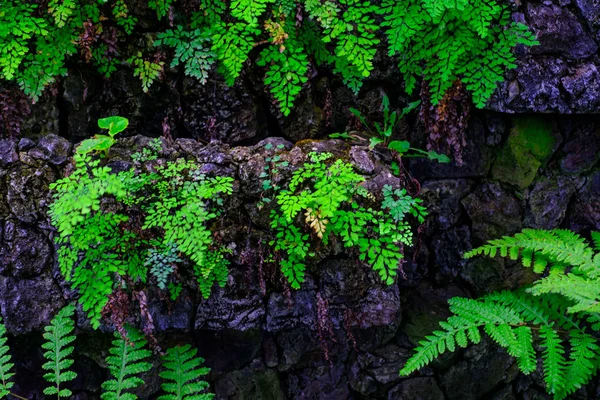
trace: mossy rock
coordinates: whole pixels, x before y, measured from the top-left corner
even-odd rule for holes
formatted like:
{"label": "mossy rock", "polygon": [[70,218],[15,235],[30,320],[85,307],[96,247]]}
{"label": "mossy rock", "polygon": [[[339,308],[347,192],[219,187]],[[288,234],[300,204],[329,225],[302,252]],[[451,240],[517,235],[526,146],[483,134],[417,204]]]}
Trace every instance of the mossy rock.
{"label": "mossy rock", "polygon": [[515,118],[508,140],[500,152],[492,167],[492,175],[493,179],[514,185],[522,189],[527,187],[533,182],[540,167],[545,166],[557,147],[558,140],[553,128],[553,122],[546,117],[523,116]]}

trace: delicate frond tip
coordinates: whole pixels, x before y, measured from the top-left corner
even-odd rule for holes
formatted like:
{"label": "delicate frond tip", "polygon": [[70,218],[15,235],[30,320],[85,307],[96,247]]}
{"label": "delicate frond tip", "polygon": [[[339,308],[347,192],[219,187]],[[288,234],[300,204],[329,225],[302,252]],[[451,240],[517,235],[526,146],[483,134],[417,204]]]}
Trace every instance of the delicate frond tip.
{"label": "delicate frond tip", "polygon": [[103,383],[101,388],[105,391],[101,397],[104,400],[133,400],[138,398],[127,390],[139,387],[145,382],[139,377],[139,375],[150,370],[153,365],[146,360],[152,355],[151,351],[145,348],[147,343],[142,334],[136,329],[131,327],[127,327],[128,336],[127,341],[115,331],[115,339],[106,359],[110,373],[113,378]]}
{"label": "delicate frond tip", "polygon": [[209,400],[214,398],[214,394],[205,392],[208,387],[208,383],[201,378],[209,373],[210,369],[202,366],[205,361],[201,358],[196,356],[197,350],[188,345],[171,347],[162,358],[165,371],[161,372],[160,377],[169,382],[162,383],[162,388],[167,394],[160,396],[157,400]]}
{"label": "delicate frond tip", "polygon": [[49,325],[45,327],[45,332],[43,336],[46,341],[41,347],[45,350],[44,355],[46,363],[41,367],[48,372],[44,375],[44,380],[53,385],[44,389],[44,394],[55,396],[59,398],[67,398],[72,395],[72,391],[63,386],[63,383],[69,382],[76,378],[77,374],[69,369],[74,361],[70,356],[72,355],[74,348],[71,344],[75,339],[73,333],[75,326],[73,318],[76,308],[72,305],[67,305],[55,316]]}
{"label": "delicate frond tip", "polygon": [[9,353],[9,348],[7,344],[6,332],[6,328],[2,322],[2,318],[0,316],[0,398],[10,395],[10,389],[14,386],[14,382],[11,381],[11,378],[15,375],[13,371],[14,365],[11,361],[12,359]]}
{"label": "delicate frond tip", "polygon": [[466,253],[464,258],[469,258],[482,254],[493,258],[498,254],[504,257],[509,256],[516,260],[519,254],[523,265],[527,267],[533,266],[536,272],[542,273],[549,264],[555,266],[564,272],[565,266],[570,265],[591,277],[598,277],[600,273],[600,264],[594,260],[592,249],[581,236],[567,230],[558,230],[525,229],[513,236],[506,236],[501,239],[491,240],[488,244],[481,246]]}

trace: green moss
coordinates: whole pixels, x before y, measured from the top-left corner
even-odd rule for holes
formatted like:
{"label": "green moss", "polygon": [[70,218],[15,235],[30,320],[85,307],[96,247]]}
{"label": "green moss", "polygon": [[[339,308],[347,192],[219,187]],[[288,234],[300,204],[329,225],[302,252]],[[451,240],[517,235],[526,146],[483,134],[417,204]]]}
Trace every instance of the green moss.
{"label": "green moss", "polygon": [[522,188],[529,186],[533,181],[540,167],[544,166],[552,155],[556,144],[556,137],[553,132],[553,126],[552,121],[544,117],[537,117],[528,116],[515,118],[508,141],[501,150],[492,168],[492,175],[494,179],[512,184]]}

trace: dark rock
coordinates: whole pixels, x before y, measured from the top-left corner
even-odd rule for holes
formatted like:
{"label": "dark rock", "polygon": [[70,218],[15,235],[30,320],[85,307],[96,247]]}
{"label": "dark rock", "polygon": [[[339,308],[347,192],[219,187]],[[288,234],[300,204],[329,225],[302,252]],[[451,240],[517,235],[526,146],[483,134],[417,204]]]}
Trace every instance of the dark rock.
{"label": "dark rock", "polygon": [[358,354],[358,362],[361,370],[374,378],[378,383],[386,385],[392,383],[402,380],[398,373],[412,353],[410,350],[404,349],[394,344],[388,344],[369,353]]}
{"label": "dark rock", "polygon": [[463,268],[466,262],[462,257],[463,253],[471,249],[471,235],[468,227],[463,225],[458,227],[451,228],[442,232],[433,238],[431,246],[433,250],[434,262],[436,274],[440,279],[457,276],[459,271]]}
{"label": "dark rock", "polygon": [[584,186],[576,194],[569,207],[565,221],[565,226],[577,232],[582,232],[592,230],[600,231],[600,171],[598,171],[588,177]]}
{"label": "dark rock", "polygon": [[561,79],[562,85],[567,94],[566,98],[572,108],[578,110],[594,110],[600,108],[600,98],[596,95],[600,90],[600,77],[597,69],[595,65],[590,63],[578,67],[570,74]]}
{"label": "dark rock", "polygon": [[170,304],[158,293],[158,289],[154,288],[149,288],[148,304],[148,308],[153,318],[157,331],[165,331],[171,329],[189,331],[192,327],[194,308],[193,294],[189,293],[184,289],[177,301]]}
{"label": "dark rock", "polygon": [[316,322],[316,301],[315,292],[310,290],[300,290],[292,292],[291,298],[291,304],[283,293],[274,293],[270,296],[267,307],[266,324],[266,330],[269,332],[277,332],[285,329],[289,329],[304,325],[305,326],[314,327]]}
{"label": "dark rock", "polygon": [[579,174],[587,171],[597,163],[600,159],[600,126],[591,123],[580,125],[573,130],[571,138],[565,144],[561,152],[563,155],[560,161],[561,170],[565,173],[570,174]]}
{"label": "dark rock", "polygon": [[278,371],[287,371],[293,368],[297,368],[305,365],[311,357],[320,359],[323,358],[323,352],[319,344],[316,329],[316,325],[312,325],[312,330],[302,327],[290,330],[284,331],[278,334],[276,338],[277,345],[281,348],[281,355],[278,366]]}
{"label": "dark rock", "polygon": [[22,165],[11,170],[7,178],[7,186],[6,199],[12,213],[16,218],[25,223],[32,223],[36,221],[40,215],[46,208],[50,199],[49,192],[49,184],[56,180],[54,171],[47,165],[36,168],[26,168]]}
{"label": "dark rock", "polygon": [[467,351],[467,360],[458,363],[452,366],[442,374],[439,382],[441,387],[446,394],[448,400],[475,400],[485,398],[506,378],[506,370],[513,364],[514,360],[505,351],[487,343],[470,347]]}
{"label": "dark rock", "polygon": [[462,202],[472,222],[472,230],[473,236],[482,242],[508,235],[513,234],[521,230],[522,224],[522,211],[519,202],[513,195],[504,189],[498,183],[485,183],[480,186],[471,194],[462,200]]}
{"label": "dark rock", "polygon": [[534,186],[529,195],[528,204],[528,209],[525,218],[525,224],[529,227],[543,229],[551,229],[559,227],[560,224],[565,216],[567,208],[572,196],[575,192],[582,184],[582,179],[559,176],[557,177],[544,177],[537,181]]}
{"label": "dark rock", "polygon": [[59,289],[55,282],[48,276],[42,276],[34,279],[23,279],[7,277],[0,277],[0,307],[5,325],[8,331],[13,334],[22,334],[30,332],[34,330],[40,330],[51,321],[57,311],[64,306],[65,302]]}
{"label": "dark rock", "polygon": [[350,155],[352,163],[358,170],[360,173],[370,175],[375,172],[375,165],[370,155],[370,153],[363,148],[357,147],[353,147],[350,151]]}
{"label": "dark rock", "polygon": [[19,140],[18,147],[19,151],[27,151],[35,147],[36,143],[31,139],[27,138],[22,138]]}
{"label": "dark rock", "polygon": [[437,384],[434,378],[428,377],[423,377],[421,378],[415,378],[404,380],[389,391],[388,396],[388,400],[446,400],[443,393]]}
{"label": "dark rock", "polygon": [[288,376],[287,383],[287,392],[288,398],[292,398],[300,400],[332,400],[351,399],[350,391],[347,383],[343,364],[333,364],[332,366],[328,365],[323,365],[313,366],[293,373]]}
{"label": "dark rock", "polygon": [[483,295],[490,292],[504,289],[508,282],[504,277],[505,267],[505,260],[497,257],[490,259],[486,257],[478,257],[464,261],[464,266],[460,273],[461,278],[466,282],[470,284],[477,294]]}
{"label": "dark rock", "polygon": [[215,389],[216,396],[220,399],[237,400],[283,400],[286,398],[283,393],[277,371],[265,367],[260,360],[254,360],[249,366],[241,370],[229,372],[222,378],[216,382]]}
{"label": "dark rock", "polygon": [[[431,179],[449,179],[483,177],[487,175],[494,156],[494,150],[486,144],[486,128],[482,120],[475,115],[470,118],[466,133],[467,143],[466,147],[462,150],[462,157],[463,161],[462,165],[457,165],[452,154],[447,155],[452,159],[452,163],[442,164],[435,161],[424,158],[415,158],[410,160],[409,171],[420,182]],[[430,133],[422,129],[420,133],[423,137],[423,144],[419,146],[425,149],[425,136]],[[412,143],[410,144],[419,148],[418,142]]]}
{"label": "dark rock", "polygon": [[595,0],[574,0],[576,6],[585,21],[590,29],[596,30],[596,40],[600,39],[600,4]]}
{"label": "dark rock", "polygon": [[[52,264],[52,250],[47,237],[41,232],[34,228],[28,227],[21,225],[11,227],[3,241],[0,239],[0,265],[7,268],[9,273],[13,276],[19,278],[31,278],[40,275],[44,270],[49,268]],[[1,273],[7,273],[1,269]]]}
{"label": "dark rock", "polygon": [[450,179],[427,181],[422,186],[422,191],[419,197],[422,198],[429,214],[428,219],[436,222],[436,229],[445,230],[456,224],[461,216],[464,212],[461,205],[461,199],[468,194],[472,186],[471,182],[464,179],[454,180]]}
{"label": "dark rock", "polygon": [[528,3],[527,8],[530,26],[536,34],[541,46],[533,47],[530,51],[534,54],[557,55],[573,59],[579,59],[587,57],[597,52],[598,47],[594,41],[583,28],[581,24],[573,13],[567,9],[554,5]]}
{"label": "dark rock", "polygon": [[182,122],[185,129],[195,138],[199,138],[207,141],[220,140],[232,144],[239,144],[265,135],[267,118],[258,102],[250,96],[251,91],[237,80],[236,84],[230,87],[220,80],[203,86],[195,79],[186,78],[183,82]]}
{"label": "dark rock", "polygon": [[12,164],[18,161],[19,157],[17,151],[16,143],[13,140],[7,139],[3,140],[0,140],[0,167],[7,167]]}
{"label": "dark rock", "polygon": [[44,137],[40,140],[36,147],[29,151],[29,155],[35,158],[44,160],[56,165],[59,165],[64,163],[70,155],[72,144],[66,139],[56,135],[52,134]]}
{"label": "dark rock", "polygon": [[[562,84],[561,79],[569,74],[566,62],[561,57],[545,56],[536,56],[538,57],[517,60],[518,68],[513,72],[509,72],[510,79],[500,84],[498,89],[488,103],[488,108],[496,111],[513,113],[517,112],[522,113],[532,112],[541,113],[550,113],[593,112],[593,110],[572,109],[561,91]],[[590,90],[589,95],[593,95]]]}
{"label": "dark rock", "polygon": [[231,293],[221,289],[214,289],[212,295],[207,299],[200,302],[196,312],[195,329],[204,329],[217,330],[230,329],[240,331],[245,331],[257,328],[261,325],[265,314],[265,309],[260,295],[245,295],[245,293]]}

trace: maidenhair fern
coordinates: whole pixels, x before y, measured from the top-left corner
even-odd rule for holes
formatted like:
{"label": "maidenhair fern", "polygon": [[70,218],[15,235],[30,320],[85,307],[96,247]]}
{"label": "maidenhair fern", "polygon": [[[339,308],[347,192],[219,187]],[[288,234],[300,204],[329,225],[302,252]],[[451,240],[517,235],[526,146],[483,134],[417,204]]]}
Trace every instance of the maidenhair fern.
{"label": "maidenhair fern", "polygon": [[[441,330],[435,331],[420,342],[415,354],[406,363],[400,373],[405,376],[421,368],[443,353],[481,341],[481,330],[488,334],[497,344],[507,349],[508,353],[516,358],[520,370],[528,375],[537,369],[536,358],[540,359],[548,392],[556,399],[563,399],[587,383],[599,368],[600,346],[593,331],[600,331],[600,316],[597,305],[600,301],[600,255],[580,236],[566,230],[553,230],[549,231],[526,229],[522,233],[492,241],[465,254],[467,258],[482,254],[493,257],[497,254],[516,260],[520,258],[525,267],[533,266],[535,273],[546,273],[525,290],[490,294],[478,300],[454,298],[449,301],[452,316],[440,323]],[[594,232],[593,237],[598,251],[598,234]]]}
{"label": "maidenhair fern", "polygon": [[152,364],[148,362],[148,358],[151,356],[152,352],[146,348],[147,342],[141,333],[135,329],[131,327],[127,329],[128,337],[123,339],[118,332],[115,332],[115,339],[112,346],[109,351],[110,355],[105,359],[112,378],[102,384],[103,393],[101,397],[104,400],[133,400],[138,397],[128,391],[134,389],[145,383],[139,376],[141,373],[148,372],[151,368]]}
{"label": "maidenhair fern", "polygon": [[533,45],[538,43],[524,24],[512,22],[508,7],[495,1],[463,0],[448,2],[433,0],[298,0],[198,0],[193,10],[172,0],[149,0],[148,7],[155,11],[157,20],[177,21],[178,25],[156,35],[154,45],[158,48],[142,49],[115,41],[117,30],[129,36],[135,31],[138,18],[148,16],[132,7],[129,0],[52,0],[38,5],[14,0],[3,1],[0,16],[0,79],[17,82],[26,94],[36,100],[47,86],[66,73],[67,58],[81,50],[87,63],[91,58],[102,74],[109,76],[128,59],[135,76],[140,77],[145,92],[162,71],[164,63],[152,55],[166,53],[165,48],[174,49],[171,67],[183,65],[185,73],[206,83],[213,63],[230,86],[235,82],[248,60],[258,60],[258,66],[264,66],[265,82],[285,115],[289,114],[294,100],[312,74],[328,69],[340,76],[345,84],[356,93],[375,68],[374,61],[378,49],[386,48],[389,55],[398,58],[398,66],[404,77],[406,90],[412,93],[418,79],[424,78],[435,105],[455,82],[460,79],[471,93],[478,107],[484,106],[506,70],[515,67],[514,47],[520,44]]}
{"label": "maidenhair fern", "polygon": [[202,366],[204,360],[196,355],[198,350],[192,349],[190,345],[184,346],[178,346],[168,349],[166,353],[162,358],[165,371],[160,373],[160,377],[169,382],[162,383],[162,388],[167,394],[160,396],[157,400],[209,400],[214,398],[214,394],[205,392],[208,387],[208,383],[200,378],[207,375],[210,369]]}
{"label": "maidenhair fern", "polygon": [[[142,290],[148,280],[149,273],[155,277],[161,291],[170,288],[170,294],[180,293],[181,286],[172,273],[174,264],[186,259],[192,262],[193,271],[202,294],[207,298],[214,283],[224,286],[228,273],[226,256],[230,251],[214,241],[209,222],[220,215],[224,196],[231,194],[233,178],[227,177],[206,177],[195,162],[180,159],[155,166],[154,172],[142,172],[133,168],[115,173],[93,154],[97,152],[104,156],[116,141],[113,136],[128,126],[122,117],[111,117],[99,121],[99,125],[109,130],[109,135],[98,135],[83,142],[78,148],[74,157],[75,169],[70,175],[52,184],[54,199],[49,212],[53,224],[57,229],[58,259],[62,275],[81,295],[79,300],[95,328],[99,327],[103,312],[108,304],[109,297],[118,285],[127,282],[130,288]],[[105,209],[103,205],[106,201],[119,203],[122,207]],[[145,153],[150,158],[158,145],[152,144],[153,150]],[[140,162],[145,158],[143,152],[135,158]],[[132,220],[131,214],[141,218]]]}
{"label": "maidenhair fern", "polygon": [[[373,268],[384,282],[392,284],[397,274],[400,260],[403,256],[400,245],[412,245],[412,234],[410,224],[405,219],[396,219],[387,212],[362,205],[358,202],[372,201],[374,196],[359,184],[365,179],[354,171],[352,165],[339,159],[330,164],[325,162],[333,156],[329,153],[309,153],[309,161],[294,172],[288,188],[280,191],[276,198],[278,207],[271,211],[271,226],[275,231],[275,238],[271,243],[282,255],[281,264],[282,272],[293,288],[299,288],[304,279],[307,258],[313,254],[310,233],[306,233],[305,226],[326,246],[331,237],[339,238],[345,247],[358,248],[360,260],[365,262]],[[407,212],[416,215],[421,221],[425,213],[416,200],[410,204]]]}
{"label": "maidenhair fern", "polygon": [[44,380],[53,385],[44,389],[44,395],[53,395],[59,398],[69,398],[72,394],[71,390],[66,388],[61,384],[71,381],[76,378],[77,374],[69,369],[74,361],[70,356],[72,355],[74,348],[71,344],[76,339],[73,333],[75,325],[73,319],[75,308],[73,305],[68,305],[61,310],[45,328],[44,338],[47,341],[41,346],[45,350],[44,357],[47,361],[42,367],[48,372],[44,376]]}
{"label": "maidenhair fern", "polygon": [[6,329],[0,317],[0,398],[10,395],[10,389],[14,386],[14,382],[11,381],[11,378],[15,375],[13,371],[14,364],[11,361],[11,357],[9,353],[9,348],[7,344]]}

